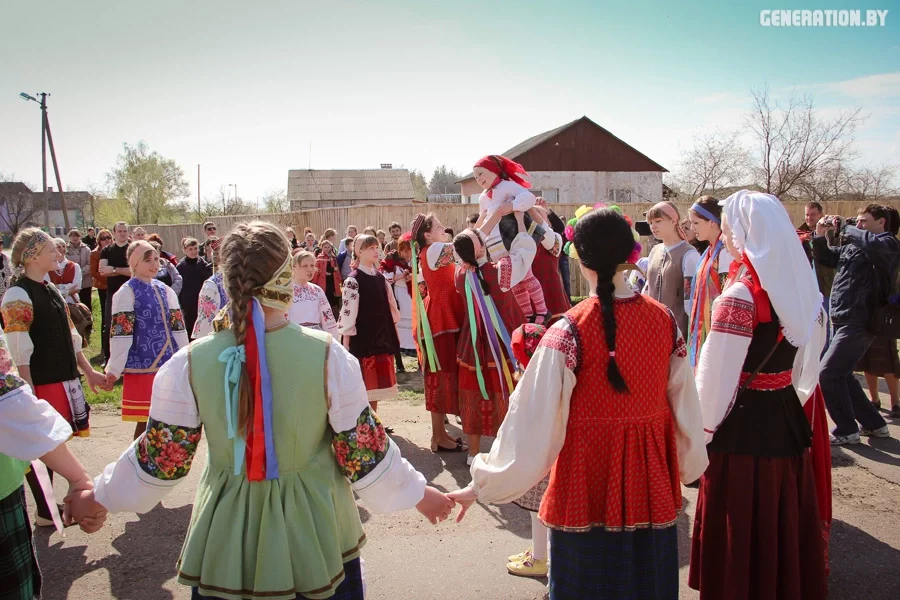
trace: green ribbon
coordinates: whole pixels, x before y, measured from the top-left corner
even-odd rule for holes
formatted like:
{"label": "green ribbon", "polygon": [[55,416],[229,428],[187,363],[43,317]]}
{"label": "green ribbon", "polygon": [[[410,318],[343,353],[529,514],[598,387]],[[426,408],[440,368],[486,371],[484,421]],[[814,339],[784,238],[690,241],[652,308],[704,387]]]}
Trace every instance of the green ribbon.
{"label": "green ribbon", "polygon": [[436,372],[442,370],[436,354],[430,326],[419,287],[418,277],[419,273],[417,254],[418,246],[417,242],[412,242],[412,257],[413,291],[414,299],[416,304],[418,325],[417,330],[417,336],[420,350],[424,348],[423,352],[431,372]]}
{"label": "green ribbon", "polygon": [[483,399],[488,400],[489,398],[486,389],[481,368],[479,355],[476,344],[477,334],[477,323],[473,298],[473,293],[470,282],[470,279],[467,275],[464,279],[470,329],[470,332],[475,360],[476,373],[480,389]]}
{"label": "green ribbon", "polygon": [[219,362],[225,363],[225,370],[224,381],[228,438],[233,440],[234,460],[234,475],[240,475],[245,455],[246,442],[243,436],[237,431],[239,396],[239,387],[242,364],[246,362],[246,355],[244,345],[230,347],[223,351],[218,358]]}

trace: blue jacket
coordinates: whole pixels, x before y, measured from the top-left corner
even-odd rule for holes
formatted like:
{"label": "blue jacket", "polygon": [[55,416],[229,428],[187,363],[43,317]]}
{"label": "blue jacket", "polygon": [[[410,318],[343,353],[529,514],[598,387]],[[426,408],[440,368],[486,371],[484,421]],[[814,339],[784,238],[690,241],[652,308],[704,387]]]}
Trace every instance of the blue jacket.
{"label": "blue jacket", "polygon": [[813,249],[816,260],[824,266],[838,269],[831,290],[830,317],[836,325],[853,324],[865,327],[869,322],[875,304],[876,278],[877,273],[881,296],[878,304],[883,304],[892,291],[895,273],[900,261],[900,240],[889,232],[874,234],[849,225],[842,231],[843,247],[829,247],[826,236],[813,237]]}
{"label": "blue jacket", "polygon": [[341,276],[342,280],[346,279],[352,269],[350,267],[351,262],[349,253],[346,249],[339,253],[336,260]]}

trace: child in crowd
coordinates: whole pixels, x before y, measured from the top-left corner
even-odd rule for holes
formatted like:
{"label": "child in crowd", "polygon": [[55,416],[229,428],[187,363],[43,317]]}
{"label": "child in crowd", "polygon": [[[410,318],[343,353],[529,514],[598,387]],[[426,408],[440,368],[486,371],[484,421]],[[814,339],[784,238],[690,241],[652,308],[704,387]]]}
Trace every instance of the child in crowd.
{"label": "child in crowd", "polygon": [[288,319],[292,322],[302,326],[326,332],[337,338],[337,325],[329,303],[322,288],[310,282],[316,271],[316,260],[311,251],[301,250],[292,256],[292,272],[293,292],[292,301],[288,309]]}

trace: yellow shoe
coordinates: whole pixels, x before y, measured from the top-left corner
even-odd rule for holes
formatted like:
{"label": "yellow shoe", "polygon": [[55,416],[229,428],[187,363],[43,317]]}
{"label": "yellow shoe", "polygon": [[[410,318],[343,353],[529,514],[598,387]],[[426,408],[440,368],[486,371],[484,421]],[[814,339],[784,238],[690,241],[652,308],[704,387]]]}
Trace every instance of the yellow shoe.
{"label": "yellow shoe", "polygon": [[530,547],[525,551],[519,554],[508,556],[508,562],[519,562],[523,561],[527,558],[530,558],[533,549],[534,548]]}
{"label": "yellow shoe", "polygon": [[545,578],[548,574],[548,560],[536,560],[529,556],[526,560],[519,562],[510,562],[507,566],[508,572],[517,576],[537,578]]}

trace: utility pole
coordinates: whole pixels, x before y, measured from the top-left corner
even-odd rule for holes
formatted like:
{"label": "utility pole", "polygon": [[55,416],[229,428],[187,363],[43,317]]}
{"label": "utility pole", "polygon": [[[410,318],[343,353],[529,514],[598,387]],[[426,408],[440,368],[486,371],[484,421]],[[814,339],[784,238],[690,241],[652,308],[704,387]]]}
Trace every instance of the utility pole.
{"label": "utility pole", "polygon": [[197,189],[198,211],[198,215],[200,215],[202,211],[201,203],[200,188],[200,163],[197,166]]}
{"label": "utility pole", "polygon": [[48,232],[50,232],[49,203],[49,196],[47,182],[46,140],[46,123],[47,119],[46,110],[46,93],[40,93],[41,98],[40,103],[41,112],[42,146],[42,176],[44,204],[44,216],[45,226]]}
{"label": "utility pole", "polygon": [[44,122],[46,130],[47,140],[49,143],[50,151],[54,169],[57,186],[60,198],[60,204],[63,216],[64,226],[67,233],[70,229],[70,223],[59,170],[48,117],[46,113],[46,103],[43,101],[44,118]]}

